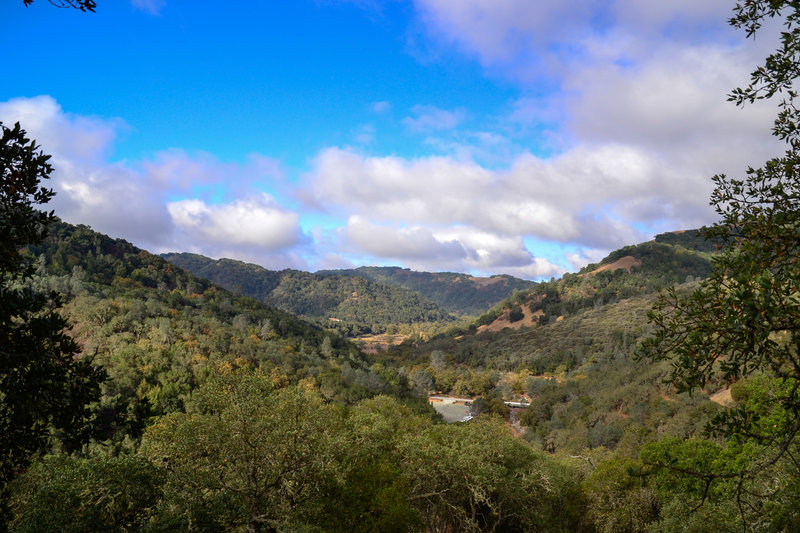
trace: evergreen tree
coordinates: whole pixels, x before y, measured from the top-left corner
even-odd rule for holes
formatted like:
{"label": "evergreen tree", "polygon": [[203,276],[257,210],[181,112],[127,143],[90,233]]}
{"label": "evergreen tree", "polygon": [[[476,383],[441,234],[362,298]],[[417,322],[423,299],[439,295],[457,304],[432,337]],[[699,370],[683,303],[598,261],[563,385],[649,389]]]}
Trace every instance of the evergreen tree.
{"label": "evergreen tree", "polygon": [[89,437],[91,417],[89,405],[99,398],[99,388],[103,373],[92,365],[88,358],[78,358],[79,348],[66,332],[67,323],[57,311],[60,303],[57,294],[39,294],[28,285],[32,270],[26,263],[22,250],[24,246],[41,242],[45,238],[48,224],[55,219],[53,213],[38,211],[35,206],[49,202],[54,193],[39,183],[53,172],[48,156],[41,152],[33,141],[29,141],[18,123],[11,130],[0,123],[0,273],[0,493],[15,475],[28,464],[32,455],[45,449],[55,436],[68,449],[73,449]]}
{"label": "evergreen tree", "polygon": [[[712,427],[732,445],[746,443],[759,451],[743,461],[718,464],[713,468],[676,470],[703,480],[706,496],[715,481],[738,479],[737,501],[742,510],[742,502],[755,493],[751,484],[759,479],[767,486],[779,487],[798,474],[796,458],[799,451],[796,437],[800,429],[800,111],[794,101],[798,95],[795,88],[800,69],[800,6],[796,1],[750,0],[736,4],[730,23],[753,37],[768,19],[780,18],[784,26],[778,47],[752,74],[750,86],[734,90],[728,99],[740,105],[778,96],[781,100],[772,133],[788,145],[785,155],[767,161],[762,168],[748,169],[743,180],[717,175],[711,201],[722,219],[706,231],[708,236],[721,242],[722,253],[714,259],[712,273],[691,296],[684,296],[671,289],[661,298],[650,317],[656,327],[655,336],[643,345],[646,353],[656,358],[672,360],[671,378],[680,391],[703,388],[710,383],[729,383],[762,375],[768,377],[758,394],[769,401],[740,402],[740,406],[717,417]],[[796,489],[792,505],[797,510]],[[670,467],[669,461],[656,467]]]}

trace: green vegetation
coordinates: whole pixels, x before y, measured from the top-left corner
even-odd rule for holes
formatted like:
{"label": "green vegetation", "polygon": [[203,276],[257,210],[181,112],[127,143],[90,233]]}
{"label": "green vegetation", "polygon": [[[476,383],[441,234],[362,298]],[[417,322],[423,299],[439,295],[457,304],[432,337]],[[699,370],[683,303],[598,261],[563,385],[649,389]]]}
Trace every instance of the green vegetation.
{"label": "green vegetation", "polygon": [[[705,465],[697,455],[701,451],[718,464],[741,465],[755,453],[751,444],[704,438],[704,425],[725,411],[702,394],[679,394],[665,382],[670,365],[633,358],[637,343],[653,332],[645,317],[656,299],[655,286],[675,278],[658,269],[658,280],[648,288],[648,256],[670,265],[702,265],[684,245],[637,246],[613,253],[611,257],[641,256],[641,269],[579,274],[535,285],[552,302],[560,302],[559,317],[515,330],[439,336],[426,343],[411,340],[373,360],[345,340],[252,299],[234,295],[121,240],[112,240],[85,227],[54,223],[49,238],[25,252],[35,267],[29,284],[61,292],[76,341],[110,375],[102,390],[94,442],[85,448],[42,456],[12,484],[9,494],[11,530],[34,531],[69,524],[70,529],[201,530],[482,531],[657,531],[743,528],[757,515],[732,513],[736,480],[721,480],[706,494],[702,484],[687,485],[664,464],[687,469]],[[795,472],[785,466],[748,480],[745,489],[755,492],[778,486],[784,495],[769,502],[770,525],[794,523]],[[477,419],[467,424],[442,424],[419,398],[433,391],[476,396]],[[770,399],[775,384],[755,380],[735,387],[731,394],[742,412],[762,417],[764,427],[784,419]],[[613,298],[569,309],[563,304],[588,287],[592,291],[615,290]],[[519,291],[509,301],[511,310],[530,310],[530,293]],[[529,408],[512,412],[502,400],[529,398]],[[677,288],[684,295],[700,286],[694,280]],[[713,393],[725,383],[711,380],[706,390]],[[623,287],[640,287],[627,298]],[[508,425],[523,433],[514,437]]]}
{"label": "green vegetation", "polygon": [[194,392],[185,412],[167,415],[147,429],[137,454],[112,458],[47,457],[14,484],[11,529],[30,532],[50,527],[92,530],[117,527],[131,530],[416,531],[426,527],[433,530],[573,531],[581,527],[580,488],[575,480],[576,468],[534,450],[512,436],[499,419],[487,417],[477,423],[459,426],[435,424],[386,396],[362,401],[347,410],[326,403],[309,384],[286,385],[259,371],[232,371],[218,374]]}
{"label": "green vegetation", "polygon": [[[652,294],[675,285],[704,278],[711,270],[711,255],[708,242],[696,229],[683,232],[658,235],[654,241],[624,247],[612,253],[599,263],[589,265],[576,274],[566,274],[559,279],[534,284],[531,288],[517,291],[510,297],[480,316],[474,324],[466,328],[453,328],[449,333],[454,336],[475,331],[477,327],[491,324],[509,310],[511,322],[520,320],[521,306],[526,306],[534,313],[538,313],[538,322],[543,325],[555,322],[560,317],[573,315],[584,310],[596,308],[639,295]],[[629,264],[614,269],[610,266],[625,258],[634,258]]]}
{"label": "green vegetation", "polygon": [[514,291],[530,288],[534,283],[507,275],[496,275],[489,278],[477,278],[464,274],[444,272],[433,273],[413,271],[407,268],[393,267],[360,267],[356,269],[343,270],[319,271],[317,275],[352,276],[359,276],[378,283],[409,290],[424,296],[448,312],[460,316],[477,316],[511,295]]}
{"label": "green vegetation", "polygon": [[[10,528],[16,531],[36,531],[67,523],[71,529],[201,530],[482,531],[669,531],[679,526],[741,528],[744,519],[730,510],[732,479],[704,497],[711,518],[693,511],[704,498],[697,486],[690,491],[660,464],[692,460],[691,443],[700,441],[706,422],[723,411],[703,394],[678,394],[664,382],[670,366],[632,358],[638,341],[652,332],[645,318],[657,296],[654,291],[576,310],[560,319],[518,329],[459,336],[441,335],[427,343],[408,342],[374,361],[341,338],[246,297],[237,297],[121,240],[113,240],[84,227],[55,223],[49,238],[27,252],[36,270],[29,283],[62,292],[77,342],[107,370],[95,442],[81,450],[42,456],[10,487]],[[435,419],[425,404],[411,399],[435,390],[480,396],[475,408],[483,414],[470,423],[449,425]],[[774,415],[764,383],[734,388],[734,397],[741,409]],[[698,447],[731,464],[739,464],[753,452],[747,445],[730,448],[720,439]],[[794,517],[791,497],[773,498],[769,512],[774,524],[791,524]],[[748,491],[776,485],[791,495],[794,473],[751,481]],[[643,273],[620,271],[590,275],[619,288]],[[524,396],[532,400],[528,409],[511,413],[502,400]],[[507,426],[516,419],[524,434],[516,438]],[[553,281],[540,285],[574,291],[574,286]],[[684,293],[699,286],[693,281],[680,287]],[[520,310],[527,295],[515,296]]]}
{"label": "green vegetation", "polygon": [[[707,231],[709,242],[696,231],[659,235],[653,242],[626,247],[580,272],[518,291],[467,328],[455,328],[426,342],[413,338],[374,360],[343,338],[248,297],[236,296],[126,242],[62,223],[32,208],[53,194],[38,185],[51,168],[18,128],[3,131],[0,213],[2,217],[0,387],[3,501],[0,529],[94,531],[381,531],[792,532],[800,521],[799,481],[800,371],[797,328],[800,321],[798,134],[800,127],[792,87],[800,41],[800,13],[793,3],[763,0],[737,4],[733,23],[755,33],[765,18],[783,16],[786,28],[778,52],[754,73],[751,87],[733,92],[739,103],[786,92],[775,130],[791,150],[740,180],[718,176],[712,200],[723,220]],[[370,293],[368,282],[290,272],[264,276],[250,287],[264,296],[283,293],[302,306],[340,306],[341,286]],[[477,417],[468,423],[444,424],[422,398],[433,390],[473,396]],[[250,265],[232,264],[230,283],[249,283]],[[512,410],[503,400],[527,398],[528,407]],[[379,298],[364,298],[363,307],[374,312]]]}
{"label": "green vegetation", "polygon": [[798,131],[800,116],[795,103],[800,49],[800,12],[795,2],[755,1],[737,4],[731,23],[753,37],[770,18],[780,18],[784,27],[777,50],[752,73],[750,86],[734,90],[730,99],[740,105],[782,94],[773,134],[789,145],[784,156],[768,160],[762,168],[748,169],[744,180],[717,175],[711,201],[721,219],[707,232],[721,243],[722,252],[714,258],[712,273],[689,296],[669,291],[659,299],[651,318],[656,327],[654,336],[643,345],[642,355],[671,361],[670,378],[679,390],[691,391],[712,382],[737,383],[738,408],[726,411],[712,421],[711,429],[724,440],[718,448],[713,441],[699,441],[689,448],[645,450],[644,461],[662,476],[662,486],[686,488],[688,504],[721,498],[730,508],[733,500],[743,520],[749,523],[797,524],[799,519],[797,490],[800,419],[800,234],[800,178],[797,171],[800,160]]}
{"label": "green vegetation", "polygon": [[[38,289],[32,281],[32,271],[25,263],[20,247],[42,241],[55,216],[37,210],[36,206],[47,203],[54,193],[40,184],[43,179],[48,179],[52,170],[48,156],[39,151],[35,143],[27,139],[18,122],[13,129],[0,124],[0,272],[0,502],[4,500],[7,483],[30,462],[31,456],[57,443],[74,450],[90,437],[93,413],[90,405],[98,399],[103,373],[92,366],[88,357],[78,358],[79,347],[66,332],[67,322],[56,310],[60,303],[59,294]],[[0,522],[4,510],[0,503]]]}
{"label": "green vegetation", "polygon": [[199,255],[183,253],[179,254],[163,254],[165,259],[236,293],[252,297],[272,306],[303,317],[326,329],[331,329],[349,337],[373,333],[383,333],[401,324],[443,325],[453,322],[455,318],[421,295],[406,289],[374,282],[360,276],[340,275],[322,275],[293,270],[271,271],[259,266],[228,259],[214,260]]}
{"label": "green vegetation", "polygon": [[348,403],[376,393],[398,391],[401,377],[396,372],[370,360],[354,346],[338,336],[301,321],[291,315],[246,297],[236,296],[122,240],[114,240],[83,227],[56,223],[46,241],[28,249],[36,261],[37,272],[31,280],[32,285],[58,291],[65,298],[64,313],[73,324],[73,335],[85,353],[93,354],[95,364],[104,366],[110,378],[103,388],[103,440],[117,448],[132,445],[152,417],[183,410],[186,395],[221,368],[246,366],[273,372],[287,380],[314,379],[326,398]]}

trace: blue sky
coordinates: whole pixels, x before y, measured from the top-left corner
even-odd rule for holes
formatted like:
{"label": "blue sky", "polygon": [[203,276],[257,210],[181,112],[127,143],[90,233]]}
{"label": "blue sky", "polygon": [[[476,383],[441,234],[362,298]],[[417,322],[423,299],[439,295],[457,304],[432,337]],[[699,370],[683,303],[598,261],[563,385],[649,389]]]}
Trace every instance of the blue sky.
{"label": "blue sky", "polygon": [[770,49],[770,38],[747,42],[725,23],[731,3],[719,0],[658,3],[629,0],[547,2],[528,0],[318,0],[207,2],[164,0],[99,0],[96,15],[56,8],[42,0],[26,8],[21,0],[0,4],[0,25],[5,74],[0,85],[0,121],[19,121],[54,159],[55,212],[69,222],[85,224],[153,251],[188,251],[255,262],[268,267],[311,270],[373,264],[488,274],[506,273],[537,280],[574,270],[621,246],[647,240],[658,232],[698,226],[715,220],[708,201],[713,173],[738,173],[780,150],[768,135],[774,109],[765,106],[736,110],[724,97]]}

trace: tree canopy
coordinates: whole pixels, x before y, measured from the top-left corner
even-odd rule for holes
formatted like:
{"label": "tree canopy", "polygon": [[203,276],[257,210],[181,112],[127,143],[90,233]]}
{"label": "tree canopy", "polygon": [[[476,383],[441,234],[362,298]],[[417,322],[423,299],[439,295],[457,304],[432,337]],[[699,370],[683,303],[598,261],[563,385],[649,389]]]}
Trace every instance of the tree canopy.
{"label": "tree canopy", "polygon": [[27,283],[31,273],[21,253],[21,246],[41,242],[46,234],[48,224],[54,219],[53,214],[38,211],[35,206],[49,202],[54,193],[41,185],[41,180],[49,178],[52,168],[48,162],[49,156],[41,152],[35,142],[28,139],[18,123],[12,129],[0,124],[0,271],[0,491],[19,469],[27,464],[32,454],[45,448],[53,434],[71,448],[88,438],[92,419],[89,404],[99,398],[99,386],[104,373],[94,367],[88,358],[77,359],[78,346],[66,332],[67,323],[57,311],[60,301],[57,295],[38,292]]}
{"label": "tree canopy", "polygon": [[764,402],[747,402],[716,417],[711,427],[731,443],[748,443],[761,451],[739,461],[705,467],[683,469],[684,473],[704,480],[706,496],[713,480],[740,479],[739,490],[769,470],[788,462],[797,475],[797,435],[800,430],[800,168],[800,112],[794,103],[797,96],[794,86],[800,72],[800,7],[796,2],[765,0],[736,3],[730,23],[754,38],[768,19],[781,18],[784,27],[777,50],[752,72],[748,87],[734,89],[728,99],[741,106],[763,99],[780,99],[772,133],[789,145],[784,155],[768,160],[761,168],[748,168],[744,178],[714,176],[715,187],[710,200],[721,219],[705,232],[720,243],[722,253],[713,259],[713,271],[694,293],[685,296],[671,289],[659,301],[650,317],[656,327],[655,336],[644,344],[645,354],[672,361],[671,379],[679,390],[702,389],[711,383],[730,383],[766,375],[757,388]]}

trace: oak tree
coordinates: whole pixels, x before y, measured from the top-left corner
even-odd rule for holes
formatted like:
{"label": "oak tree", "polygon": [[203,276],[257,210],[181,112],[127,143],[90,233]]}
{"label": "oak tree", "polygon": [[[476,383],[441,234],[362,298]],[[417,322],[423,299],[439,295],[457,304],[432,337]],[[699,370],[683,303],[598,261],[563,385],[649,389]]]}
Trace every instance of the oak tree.
{"label": "oak tree", "polygon": [[60,302],[58,295],[37,293],[28,282],[32,271],[22,252],[26,245],[40,242],[46,237],[48,224],[55,219],[53,213],[38,211],[37,206],[48,202],[54,193],[40,184],[53,170],[48,156],[41,152],[35,142],[28,139],[18,123],[12,129],[0,124],[0,493],[13,476],[27,465],[32,455],[44,449],[55,436],[69,448],[74,448],[89,437],[93,419],[90,405],[99,398],[103,372],[92,365],[90,359],[78,357],[79,347],[67,333],[67,321],[57,312]]}
{"label": "oak tree", "polygon": [[719,468],[682,469],[684,474],[703,480],[703,491],[708,494],[715,480],[738,479],[740,489],[758,477],[787,466],[797,474],[798,434],[800,427],[800,111],[797,106],[796,82],[800,73],[800,6],[796,1],[752,0],[735,4],[731,25],[745,30],[748,37],[754,37],[769,19],[781,19],[783,27],[777,49],[751,74],[749,86],[733,90],[728,99],[741,106],[772,97],[780,101],[772,133],[787,144],[786,152],[757,168],[749,168],[742,179],[719,175],[714,177],[715,188],[710,199],[721,219],[705,231],[708,237],[719,241],[721,250],[713,261],[713,272],[689,296],[670,289],[660,299],[650,317],[655,327],[655,335],[643,344],[643,352],[656,359],[666,359],[672,362],[671,380],[680,391],[691,391],[763,374],[772,380],[767,403],[742,402],[714,419],[712,429],[732,443],[745,442],[762,450],[749,460]]}

